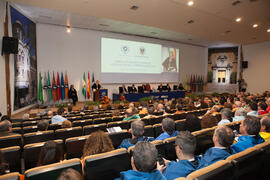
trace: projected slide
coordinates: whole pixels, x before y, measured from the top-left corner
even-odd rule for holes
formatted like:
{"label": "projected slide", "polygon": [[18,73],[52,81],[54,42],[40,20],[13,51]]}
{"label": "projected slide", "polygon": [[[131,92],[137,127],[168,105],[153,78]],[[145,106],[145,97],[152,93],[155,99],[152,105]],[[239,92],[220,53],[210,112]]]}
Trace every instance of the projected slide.
{"label": "projected slide", "polygon": [[179,49],[171,47],[166,47],[159,44],[150,43],[133,41],[114,39],[108,38],[101,38],[101,79],[102,83],[132,83],[155,82],[178,82],[179,73]]}

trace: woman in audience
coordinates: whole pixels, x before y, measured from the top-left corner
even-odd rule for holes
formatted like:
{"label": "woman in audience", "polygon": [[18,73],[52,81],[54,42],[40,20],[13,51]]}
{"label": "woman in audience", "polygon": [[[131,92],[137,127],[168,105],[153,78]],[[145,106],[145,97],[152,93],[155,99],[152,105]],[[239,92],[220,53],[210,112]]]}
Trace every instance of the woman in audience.
{"label": "woman in audience", "polygon": [[71,168],[68,169],[65,170],[64,169],[60,175],[57,180],[83,180],[83,178],[79,172]]}
{"label": "woman in audience", "polygon": [[196,115],[192,114],[188,114],[186,117],[185,126],[185,130],[192,132],[196,131],[201,130],[201,122],[200,120]]}
{"label": "woman in audience", "polygon": [[8,166],[9,168],[8,164],[4,162],[4,157],[1,151],[0,152],[0,175],[2,175],[8,173],[9,173],[9,169]]}
{"label": "woman in audience", "polygon": [[99,130],[100,131],[93,132],[88,138],[85,143],[83,151],[83,156],[80,158],[82,159],[87,156],[93,155],[96,154],[108,152],[114,150],[114,148],[111,140],[109,136],[104,132]]}
{"label": "woman in audience", "polygon": [[201,123],[201,127],[202,129],[209,128],[214,127],[212,126],[217,126],[218,122],[218,120],[215,116],[209,115],[205,115],[207,116],[203,116]]}
{"label": "woman in audience", "polygon": [[71,128],[72,126],[72,125],[71,121],[67,120],[63,121],[63,122],[61,126],[63,128]]}
{"label": "woman in audience", "polygon": [[37,166],[41,166],[50,164],[59,162],[64,159],[63,158],[61,150],[59,149],[54,141],[47,141],[41,149],[41,150],[38,163],[37,162]]}

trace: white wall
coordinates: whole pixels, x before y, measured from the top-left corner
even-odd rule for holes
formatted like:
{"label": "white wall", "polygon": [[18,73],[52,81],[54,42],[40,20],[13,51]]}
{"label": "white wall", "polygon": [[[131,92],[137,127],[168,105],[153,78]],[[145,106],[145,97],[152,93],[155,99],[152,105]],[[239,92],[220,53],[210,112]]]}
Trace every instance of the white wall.
{"label": "white wall", "polygon": [[[6,105],[6,89],[5,72],[5,57],[0,55],[0,80],[1,84],[0,91],[0,111],[2,114],[6,114],[7,110]],[[5,1],[0,1],[0,51],[2,48],[2,38],[4,34],[4,26],[5,12]]]}
{"label": "white wall", "polygon": [[[101,37],[107,37],[155,43],[159,43],[163,45],[174,46],[180,48],[180,81],[184,83],[185,75],[195,74],[202,75],[206,75],[207,57],[207,48],[176,43],[148,38],[112,33],[82,29],[72,28],[70,34],[66,33],[66,27],[43,24],[37,24],[37,47],[38,71],[40,72],[49,71],[62,72],[68,71],[69,84],[74,84],[74,85],[78,92],[79,100],[82,100],[81,87],[83,72],[95,72],[95,79],[100,79],[100,71],[101,67],[100,63],[101,53]],[[118,84],[103,84],[103,87],[109,89],[109,98],[114,93],[118,93]]]}
{"label": "white wall", "polygon": [[269,71],[270,69],[270,43],[269,41],[267,42],[261,43],[244,46],[243,47],[243,52],[244,60],[249,62],[248,63],[248,68],[244,70],[243,76],[247,83],[247,91],[253,93],[260,93],[267,90],[269,91],[270,89]]}

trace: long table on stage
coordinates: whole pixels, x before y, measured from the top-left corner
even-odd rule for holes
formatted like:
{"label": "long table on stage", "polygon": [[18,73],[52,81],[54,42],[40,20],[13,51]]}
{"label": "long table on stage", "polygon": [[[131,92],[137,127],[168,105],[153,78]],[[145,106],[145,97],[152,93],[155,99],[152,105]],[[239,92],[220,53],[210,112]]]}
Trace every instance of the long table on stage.
{"label": "long table on stage", "polygon": [[[138,100],[141,98],[148,97],[152,97],[154,99],[168,99],[177,98],[181,98],[185,97],[185,91],[172,91],[168,92],[157,92],[143,93],[125,94],[124,95],[127,101],[132,102],[140,101]],[[113,94],[113,101],[115,101],[120,100],[120,94]]]}

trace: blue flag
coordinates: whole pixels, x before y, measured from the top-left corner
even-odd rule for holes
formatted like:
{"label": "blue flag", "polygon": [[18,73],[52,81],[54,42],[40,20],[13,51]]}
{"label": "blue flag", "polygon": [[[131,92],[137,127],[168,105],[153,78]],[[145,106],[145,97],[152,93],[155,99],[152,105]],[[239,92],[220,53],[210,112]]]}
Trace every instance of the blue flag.
{"label": "blue flag", "polygon": [[65,88],[64,81],[63,72],[61,72],[61,99],[64,100],[65,98]]}

